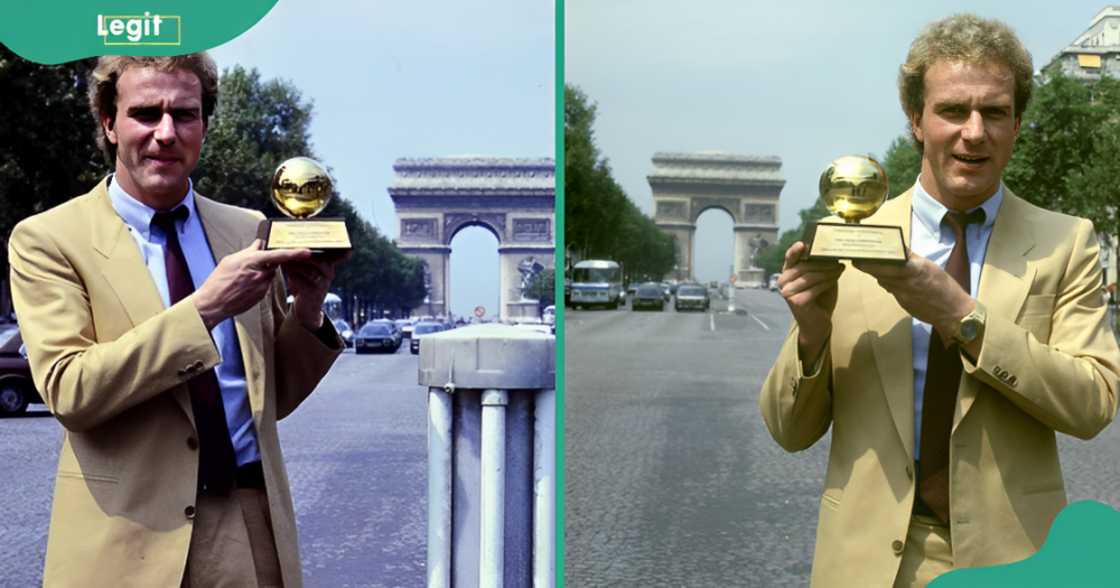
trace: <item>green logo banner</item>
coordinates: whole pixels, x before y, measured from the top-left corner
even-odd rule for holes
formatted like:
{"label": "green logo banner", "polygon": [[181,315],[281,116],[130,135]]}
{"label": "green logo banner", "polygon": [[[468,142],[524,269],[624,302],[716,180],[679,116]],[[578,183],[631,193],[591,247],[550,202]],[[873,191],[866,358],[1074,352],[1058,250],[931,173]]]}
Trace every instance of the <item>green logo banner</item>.
{"label": "green logo banner", "polygon": [[44,64],[55,64],[100,55],[124,54],[141,56],[174,55],[206,50],[231,40],[255,25],[276,4],[276,0],[194,0],[190,2],[162,0],[56,0],[36,2],[17,2],[5,6],[0,14],[0,42],[25,59]]}
{"label": "green logo banner", "polygon": [[930,588],[1006,587],[1052,587],[1066,586],[1089,587],[1120,586],[1120,577],[1116,565],[1116,530],[1120,528],[1120,512],[1100,502],[1086,500],[1073,503],[1062,510],[1054,522],[1044,544],[1036,554],[1022,561],[1000,566],[954,570],[937,578],[929,584]]}

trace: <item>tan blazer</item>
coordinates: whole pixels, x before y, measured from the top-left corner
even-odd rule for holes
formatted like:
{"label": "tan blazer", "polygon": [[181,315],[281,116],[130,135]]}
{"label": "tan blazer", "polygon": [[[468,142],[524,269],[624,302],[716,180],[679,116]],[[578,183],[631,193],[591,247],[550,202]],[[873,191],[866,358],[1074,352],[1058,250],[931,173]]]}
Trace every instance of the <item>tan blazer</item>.
{"label": "tan blazer", "polygon": [[[1096,238],[1090,221],[1039,209],[1007,191],[993,228],[979,284],[978,299],[988,307],[988,317],[981,353],[974,365],[966,356],[955,412],[950,452],[951,533],[954,562],[957,567],[985,566],[1023,559],[1038,550],[1066,499],[1054,431],[1089,440],[1110,423],[1116,413],[1120,350],[1107,324]],[[772,436],[788,451],[807,449],[832,427],[831,449],[820,508],[811,584],[815,586],[891,586],[898,571],[915,493],[914,470],[914,407],[911,318],[873,278],[849,265],[841,276],[831,338],[819,374],[805,379],[799,370],[795,323],[762,389],[759,406]],[[909,244],[912,195],[908,192],[887,203],[868,223],[900,225]]]}
{"label": "tan blazer", "polygon": [[[184,572],[192,526],[190,511],[196,500],[198,453],[187,440],[196,435],[186,380],[220,362],[218,353],[190,297],[166,309],[130,233],[112,207],[103,180],[89,193],[20,222],[10,237],[11,289],[37,388],[65,430],[58,466],[44,574],[44,586],[178,587]],[[235,319],[284,584],[288,588],[302,585],[294,512],[275,422],[295,409],[328,370],[342,347],[331,349],[292,318],[286,318],[283,285],[278,279],[269,297]],[[216,260],[251,244],[261,214],[222,204],[199,196],[196,205]]]}

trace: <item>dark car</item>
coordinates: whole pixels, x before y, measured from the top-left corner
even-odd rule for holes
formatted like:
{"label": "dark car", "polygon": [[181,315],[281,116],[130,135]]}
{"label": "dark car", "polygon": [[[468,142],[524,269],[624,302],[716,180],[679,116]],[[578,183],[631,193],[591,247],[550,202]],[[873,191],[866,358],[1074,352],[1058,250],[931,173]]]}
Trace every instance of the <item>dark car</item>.
{"label": "dark car", "polygon": [[0,325],[0,414],[9,415],[24,413],[30,403],[43,403],[42,398],[35,388],[32,380],[28,361],[22,346],[22,339],[17,325],[13,324]]}
{"label": "dark car", "polygon": [[645,283],[638,287],[632,299],[632,310],[638,310],[644,308],[654,308],[658,310],[664,310],[665,303],[664,290],[661,284],[657,283]]}
{"label": "dark car", "polygon": [[402,341],[400,333],[386,324],[372,322],[364,325],[354,339],[355,354],[374,353],[394,353],[400,348]]}
{"label": "dark car", "polygon": [[698,310],[707,311],[710,306],[710,299],[707,287],[697,284],[683,284],[678,287],[676,295],[675,308],[677,311],[686,310]]}
{"label": "dark car", "polygon": [[448,330],[447,326],[443,324],[434,322],[419,322],[414,327],[413,334],[410,340],[410,350],[412,354],[419,354],[421,340],[423,336]]}

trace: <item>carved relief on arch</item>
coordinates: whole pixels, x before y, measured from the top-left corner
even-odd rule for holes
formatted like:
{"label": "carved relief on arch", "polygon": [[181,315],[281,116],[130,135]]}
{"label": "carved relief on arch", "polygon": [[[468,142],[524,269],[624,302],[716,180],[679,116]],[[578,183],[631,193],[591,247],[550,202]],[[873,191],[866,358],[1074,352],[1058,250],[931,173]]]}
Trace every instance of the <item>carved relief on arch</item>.
{"label": "carved relief on arch", "polygon": [[674,219],[687,220],[687,203],[680,201],[670,201],[660,200],[656,202],[656,208],[655,217],[659,219]]}
{"label": "carved relief on arch", "polygon": [[745,203],[743,206],[743,214],[744,222],[748,224],[772,224],[776,222],[775,205],[764,203]]}
{"label": "carved relief on arch", "polygon": [[401,226],[400,233],[402,241],[411,242],[438,242],[437,229],[437,219],[433,218],[406,218],[401,220]]}
{"label": "carved relief on arch", "polygon": [[506,242],[506,213],[445,213],[443,230],[444,244],[449,245],[455,234],[462,228],[469,225],[480,225],[485,227],[493,233],[500,244]]}

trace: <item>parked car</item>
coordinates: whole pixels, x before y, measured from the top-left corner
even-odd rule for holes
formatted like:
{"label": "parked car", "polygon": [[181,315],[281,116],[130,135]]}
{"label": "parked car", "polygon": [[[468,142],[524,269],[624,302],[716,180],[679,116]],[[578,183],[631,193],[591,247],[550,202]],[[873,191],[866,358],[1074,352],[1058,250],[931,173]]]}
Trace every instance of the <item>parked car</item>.
{"label": "parked car", "polygon": [[770,291],[779,291],[779,286],[778,282],[779,274],[775,274],[770,277],[768,286]]}
{"label": "parked car", "polygon": [[631,303],[632,310],[638,310],[644,308],[655,308],[658,310],[664,310],[665,303],[664,290],[659,283],[650,282],[640,285],[637,289]]}
{"label": "parked car", "polygon": [[710,296],[707,288],[699,284],[683,284],[678,287],[674,308],[678,311],[689,309],[707,311],[710,307]]}
{"label": "parked car", "polygon": [[375,352],[394,353],[399,349],[402,343],[402,338],[400,332],[382,322],[372,321],[365,324],[354,338],[355,354],[361,354]]}
{"label": "parked car", "polygon": [[554,305],[549,305],[544,308],[542,315],[542,320],[544,324],[551,326],[554,333],[555,325],[555,320],[556,314]]}
{"label": "parked car", "polygon": [[410,352],[418,355],[421,342],[425,335],[433,334],[447,330],[446,325],[436,322],[421,322],[414,325],[412,336],[410,340]]}
{"label": "parked car", "polygon": [[0,414],[11,415],[24,413],[30,403],[42,404],[43,400],[34,386],[20,332],[16,324],[0,325]]}
{"label": "parked car", "polygon": [[335,329],[344,342],[346,347],[353,347],[353,332],[350,325],[342,318],[332,320],[332,323]]}

